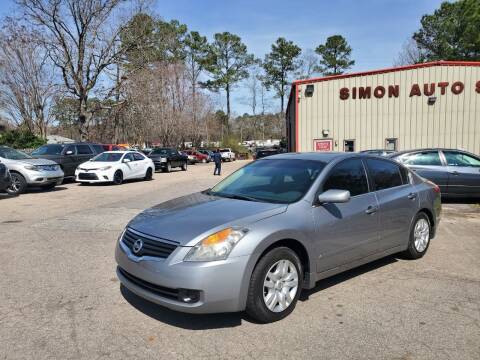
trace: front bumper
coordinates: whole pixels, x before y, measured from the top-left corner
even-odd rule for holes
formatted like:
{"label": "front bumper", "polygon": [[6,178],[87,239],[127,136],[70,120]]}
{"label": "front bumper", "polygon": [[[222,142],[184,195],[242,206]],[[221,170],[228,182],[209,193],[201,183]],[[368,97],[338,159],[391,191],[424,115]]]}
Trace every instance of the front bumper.
{"label": "front bumper", "polygon": [[29,170],[22,174],[25,178],[28,185],[33,186],[41,186],[56,183],[56,185],[60,185],[63,182],[64,176],[63,170],[59,169],[60,170],[48,171],[47,170],[37,171]]}
{"label": "front bumper", "polygon": [[[121,283],[132,292],[145,299],[173,310],[190,313],[214,313],[243,311],[245,307],[244,283],[250,256],[235,257],[220,261],[206,262],[184,262],[183,259],[191,247],[178,247],[167,259],[155,258],[143,259],[135,256],[120,240],[117,244],[115,255],[118,266],[117,275]],[[185,290],[191,290],[199,294],[198,302],[190,303],[183,302],[175,298],[175,294]],[[160,291],[156,291],[156,287],[160,287]]]}
{"label": "front bumper", "polygon": [[77,169],[75,172],[75,180],[76,182],[85,183],[93,183],[112,182],[113,180],[113,172],[108,170],[106,171],[92,170],[88,171],[80,170]]}

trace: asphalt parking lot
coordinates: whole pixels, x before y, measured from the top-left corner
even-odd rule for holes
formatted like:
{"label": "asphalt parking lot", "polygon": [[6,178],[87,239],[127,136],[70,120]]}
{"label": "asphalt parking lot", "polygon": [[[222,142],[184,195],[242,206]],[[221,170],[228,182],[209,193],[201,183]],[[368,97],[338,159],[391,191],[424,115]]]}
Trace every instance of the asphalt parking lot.
{"label": "asphalt parking lot", "polygon": [[[473,204],[445,204],[439,231],[423,260],[411,261],[390,257],[320,282],[314,290],[304,294],[296,309],[288,318],[276,323],[264,325],[253,323],[243,314],[193,315],[177,313],[147,302],[121,288],[115,274],[114,248],[117,237],[128,221],[141,210],[168,199],[208,188],[220,179],[213,176],[213,164],[189,166],[188,172],[156,173],[152,182],[131,182],[118,186],[101,185],[84,187],[74,183],[62,185],[52,192],[31,192],[15,198],[0,197],[0,359],[7,359],[103,359],[147,358],[164,359],[240,358],[265,359],[308,358],[331,359],[480,359],[480,206]],[[223,168],[225,175],[246,163],[239,161],[225,164]]]}

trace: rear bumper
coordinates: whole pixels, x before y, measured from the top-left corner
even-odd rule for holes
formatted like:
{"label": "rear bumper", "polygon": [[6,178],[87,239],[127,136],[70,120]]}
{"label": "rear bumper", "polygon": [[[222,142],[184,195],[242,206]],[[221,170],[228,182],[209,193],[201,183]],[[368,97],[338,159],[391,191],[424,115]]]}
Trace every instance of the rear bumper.
{"label": "rear bumper", "polygon": [[[116,247],[117,275],[122,285],[139,296],[152,302],[174,310],[189,313],[215,313],[244,311],[246,299],[241,296],[244,277],[249,261],[249,256],[230,258],[222,261],[206,262],[183,262],[182,260],[190,248],[186,247],[179,247],[166,259],[151,259],[143,260],[134,255],[119,240]],[[192,303],[182,301],[174,295],[184,291],[191,291],[198,294],[198,300]]]}

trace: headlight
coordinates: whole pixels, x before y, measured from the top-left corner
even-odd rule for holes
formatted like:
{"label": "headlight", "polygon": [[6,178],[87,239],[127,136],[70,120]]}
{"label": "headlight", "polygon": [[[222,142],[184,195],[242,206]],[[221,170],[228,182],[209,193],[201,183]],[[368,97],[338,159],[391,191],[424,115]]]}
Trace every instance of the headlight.
{"label": "headlight", "polygon": [[167,162],[167,158],[162,158],[161,157],[160,162]]}
{"label": "headlight", "polygon": [[24,168],[28,170],[35,171],[41,171],[41,169],[34,165],[25,165]]}
{"label": "headlight", "polygon": [[245,235],[249,231],[246,229],[241,229],[227,228],[217,232],[203,239],[189,251],[184,260],[187,261],[207,261],[222,260],[226,259],[234,247]]}
{"label": "headlight", "polygon": [[104,166],[106,167],[102,167],[97,170],[104,171],[112,168],[112,166]]}

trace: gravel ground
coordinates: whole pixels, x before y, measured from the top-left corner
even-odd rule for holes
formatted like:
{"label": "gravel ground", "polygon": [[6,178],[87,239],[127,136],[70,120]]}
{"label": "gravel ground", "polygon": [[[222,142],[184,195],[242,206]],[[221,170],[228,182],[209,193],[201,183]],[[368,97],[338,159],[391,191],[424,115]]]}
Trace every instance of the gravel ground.
{"label": "gravel ground", "polygon": [[[190,315],[173,312],[147,302],[121,288],[115,274],[114,247],[118,235],[129,219],[145,208],[166,200],[212,186],[220,178],[212,176],[213,164],[190,166],[187,172],[157,173],[152,182],[132,182],[119,186],[83,186],[73,183],[63,185],[50,192],[33,191],[14,199],[0,195],[0,359],[117,359],[134,358],[177,359],[228,358],[281,359],[285,358],[346,359],[480,359],[480,206],[465,204],[446,204],[438,233],[424,259],[409,262],[392,256],[320,282],[315,289],[303,295],[293,314],[283,321],[266,325],[252,324],[244,314]],[[224,173],[229,173],[246,162],[238,161],[224,165]]]}

